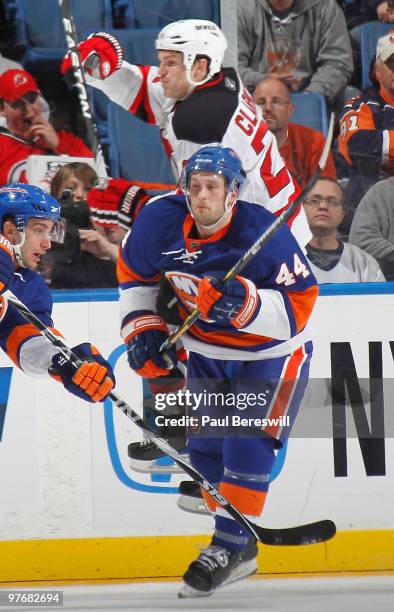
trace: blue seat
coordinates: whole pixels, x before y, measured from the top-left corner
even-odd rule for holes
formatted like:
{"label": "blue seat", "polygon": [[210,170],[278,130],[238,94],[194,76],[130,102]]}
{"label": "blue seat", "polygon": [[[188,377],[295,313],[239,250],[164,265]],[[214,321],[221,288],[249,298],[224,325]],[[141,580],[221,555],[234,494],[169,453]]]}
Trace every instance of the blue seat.
{"label": "blue seat", "polygon": [[360,43],[361,65],[361,85],[363,90],[372,85],[371,84],[369,77],[370,64],[372,59],[376,53],[377,40],[393,28],[393,24],[388,24],[377,21],[375,22],[369,22],[360,26]]}
{"label": "blue seat", "polygon": [[128,27],[142,28],[158,28],[160,29],[169,23],[182,19],[208,19],[220,25],[220,0],[123,0],[122,5],[126,8],[125,13],[126,23]]}
{"label": "blue seat", "polygon": [[[58,0],[16,0],[17,8],[17,45],[26,50],[21,62],[27,70],[36,75],[48,75],[48,72],[55,71],[59,72],[60,63],[65,53],[66,46],[65,37]],[[113,26],[110,0],[91,0],[87,3],[79,0],[70,0],[71,7],[77,31],[78,37],[82,39],[82,33],[87,30],[94,31],[106,30]]]}
{"label": "blue seat", "polygon": [[102,91],[92,87],[88,87],[88,92],[92,113],[98,132],[99,139],[102,145],[106,145],[109,144],[108,127],[108,111],[109,99]]}
{"label": "blue seat", "polygon": [[304,93],[295,93],[291,95],[292,100],[295,105],[295,109],[293,114],[291,117],[291,122],[303,125],[319,131],[326,135],[328,128],[327,106],[326,101],[323,95],[319,93],[306,92]]}
{"label": "blue seat", "polygon": [[128,63],[146,65],[157,65],[157,52],[155,48],[155,41],[160,30],[159,28],[132,29],[113,29],[107,30],[110,32],[118,39],[124,50],[125,58]]}
{"label": "blue seat", "polygon": [[159,128],[145,123],[137,118],[114,103],[110,103],[108,107],[108,125],[110,172],[111,176],[147,182],[157,182],[172,184],[176,182],[161,142]]}
{"label": "blue seat", "polygon": [[[157,54],[154,45],[159,29],[127,29],[123,30],[111,29],[109,31],[115,35],[124,49],[125,56],[125,60],[132,64],[151,65],[157,64]],[[88,87],[92,109],[99,135],[102,144],[108,144],[108,110],[109,98],[102,92],[92,87]],[[84,38],[89,34],[85,33]]]}

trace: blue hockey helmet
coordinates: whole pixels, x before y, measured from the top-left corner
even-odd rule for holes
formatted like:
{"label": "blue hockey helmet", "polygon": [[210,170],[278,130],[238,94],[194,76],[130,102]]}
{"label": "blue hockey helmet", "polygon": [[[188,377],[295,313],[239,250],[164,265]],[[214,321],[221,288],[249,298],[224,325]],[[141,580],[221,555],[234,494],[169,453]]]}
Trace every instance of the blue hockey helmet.
{"label": "blue hockey helmet", "polygon": [[3,227],[5,218],[11,216],[14,220],[17,228],[20,232],[24,232],[30,218],[40,218],[50,220],[54,223],[50,238],[56,242],[63,242],[65,233],[65,220],[60,216],[61,212],[61,207],[58,201],[53,197],[40,188],[32,185],[20,183],[15,183],[0,187],[0,231]]}
{"label": "blue hockey helmet", "polygon": [[236,188],[240,188],[246,177],[246,174],[242,166],[242,162],[236,152],[232,148],[224,147],[207,146],[200,149],[191,156],[185,167],[184,174],[184,186],[187,187],[190,182],[190,176],[192,172],[207,172],[219,175],[223,175],[227,180],[228,191],[232,191]]}

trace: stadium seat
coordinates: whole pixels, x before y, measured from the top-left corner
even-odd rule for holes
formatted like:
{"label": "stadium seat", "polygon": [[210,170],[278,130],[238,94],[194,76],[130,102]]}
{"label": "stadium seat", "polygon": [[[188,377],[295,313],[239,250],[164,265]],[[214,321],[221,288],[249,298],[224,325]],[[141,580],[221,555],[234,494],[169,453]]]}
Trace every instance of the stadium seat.
{"label": "stadium seat", "polygon": [[361,64],[361,85],[363,90],[372,85],[371,84],[369,77],[370,64],[372,59],[375,55],[376,51],[377,40],[386,34],[389,30],[393,29],[393,24],[388,24],[377,21],[375,22],[369,22],[360,26],[360,42]]}
{"label": "stadium seat", "polygon": [[160,132],[157,126],[148,125],[114,103],[110,103],[108,107],[109,160],[110,164],[110,175],[116,178],[121,177],[128,179],[148,182],[172,184],[176,182],[169,162],[165,154],[160,138]]}
{"label": "stadium seat", "polygon": [[220,0],[124,0],[123,5],[127,5],[125,13],[126,22],[129,27],[140,28],[161,28],[171,22],[181,19],[207,19],[213,21],[218,24],[220,23]]}
{"label": "stadium seat", "polygon": [[[65,52],[65,37],[58,0],[16,0],[17,8],[17,45],[25,50],[21,62],[27,70],[38,76],[53,71],[59,72],[59,66]],[[70,0],[71,7],[78,36],[82,39],[82,33],[87,30],[94,31],[106,30],[112,26],[111,0],[91,0],[87,3],[79,0]]]}
{"label": "stadium seat", "polygon": [[[115,35],[124,49],[125,56],[125,60],[134,64],[148,65],[157,63],[157,54],[154,45],[159,29],[127,29],[123,30],[113,29],[108,30]],[[108,107],[109,101],[108,97],[99,90],[89,87],[89,93],[92,106],[92,110],[102,144],[108,144]],[[90,32],[84,34],[85,38]]]}
{"label": "stadium seat", "polygon": [[305,93],[295,93],[291,95],[292,100],[295,105],[295,109],[290,121],[299,124],[312,128],[321,132],[326,135],[328,128],[327,107],[325,99],[323,95],[318,93],[307,92]]}
{"label": "stadium seat", "polygon": [[157,65],[157,52],[155,48],[155,41],[160,30],[160,28],[145,28],[143,29],[110,29],[109,31],[118,39],[124,50],[126,62],[127,61],[134,64],[149,65]]}

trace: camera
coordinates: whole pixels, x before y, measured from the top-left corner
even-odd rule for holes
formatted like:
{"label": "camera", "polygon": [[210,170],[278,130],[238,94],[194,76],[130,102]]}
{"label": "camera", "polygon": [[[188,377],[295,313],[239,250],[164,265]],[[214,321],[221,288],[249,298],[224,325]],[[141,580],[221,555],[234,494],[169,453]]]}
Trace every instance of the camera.
{"label": "camera", "polygon": [[54,263],[59,262],[66,263],[70,265],[78,262],[80,255],[80,244],[79,229],[89,229],[93,227],[90,221],[90,214],[88,205],[86,201],[74,201],[73,191],[66,189],[62,193],[59,199],[61,207],[61,215],[66,221],[66,230],[64,242],[62,244],[54,243],[48,255]]}

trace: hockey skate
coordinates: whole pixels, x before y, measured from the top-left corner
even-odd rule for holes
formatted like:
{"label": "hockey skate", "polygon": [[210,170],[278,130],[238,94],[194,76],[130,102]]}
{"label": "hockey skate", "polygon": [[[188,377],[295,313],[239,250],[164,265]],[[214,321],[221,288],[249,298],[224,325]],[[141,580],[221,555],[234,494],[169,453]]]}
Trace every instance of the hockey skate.
{"label": "hockey skate", "polygon": [[[133,442],[128,445],[129,466],[135,471],[145,473],[166,473],[171,474],[184,472],[176,463],[154,444],[151,438],[147,433],[141,442]],[[181,426],[165,427],[157,427],[155,420],[158,415],[169,417],[178,418],[182,416],[183,410],[178,407],[172,407],[171,414],[167,411],[157,411],[154,404],[154,398],[144,398],[144,419],[149,426],[161,437],[167,440],[174,448],[188,459],[188,454],[186,450],[186,428]]]}
{"label": "hockey skate", "polygon": [[[129,465],[134,471],[145,473],[166,473],[170,474],[179,473],[183,473],[183,470],[168,456],[155,445],[151,438],[146,438],[139,442],[129,443],[128,448]],[[175,438],[167,440],[185,459],[189,459],[187,451],[185,447],[186,443],[184,438]]]}
{"label": "hockey skate", "polygon": [[202,496],[199,485],[193,481],[181,481],[179,485],[179,495],[177,502],[178,507],[185,511],[198,514],[211,514],[211,512],[207,506]]}
{"label": "hockey skate", "polygon": [[191,598],[212,595],[217,589],[228,585],[243,578],[245,578],[257,572],[257,563],[256,559],[258,551],[255,539],[250,539],[246,547],[240,552],[229,550],[221,546],[211,544],[207,548],[203,549],[197,559],[191,563],[183,577],[184,583],[178,595],[179,598]]}

